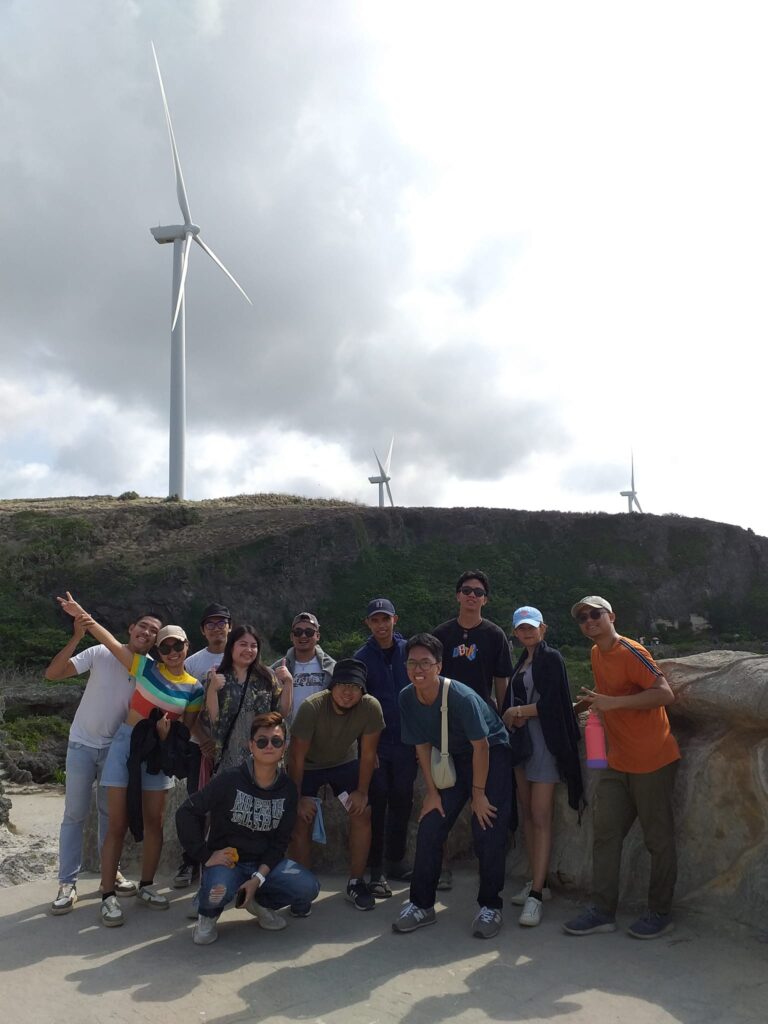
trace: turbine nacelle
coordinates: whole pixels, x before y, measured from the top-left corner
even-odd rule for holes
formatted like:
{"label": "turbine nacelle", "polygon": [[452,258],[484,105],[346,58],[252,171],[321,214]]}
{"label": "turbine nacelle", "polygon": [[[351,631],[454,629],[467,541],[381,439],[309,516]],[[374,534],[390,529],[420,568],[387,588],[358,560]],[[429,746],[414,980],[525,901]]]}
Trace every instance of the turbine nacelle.
{"label": "turbine nacelle", "polygon": [[152,235],[159,244],[165,244],[183,240],[189,232],[194,238],[199,235],[201,230],[199,226],[194,224],[189,224],[185,225],[178,225],[160,226],[150,229]]}

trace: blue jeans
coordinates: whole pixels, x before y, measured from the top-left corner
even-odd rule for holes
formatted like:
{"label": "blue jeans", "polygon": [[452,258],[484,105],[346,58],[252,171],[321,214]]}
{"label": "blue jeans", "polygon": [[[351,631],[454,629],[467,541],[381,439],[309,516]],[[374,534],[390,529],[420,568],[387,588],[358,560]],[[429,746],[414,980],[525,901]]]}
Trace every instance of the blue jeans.
{"label": "blue jeans", "polygon": [[[255,901],[268,909],[277,910],[286,906],[299,912],[306,912],[319,893],[320,886],[315,876],[293,860],[283,859],[268,873],[265,883],[257,890]],[[223,866],[203,867],[199,894],[199,913],[204,917],[217,918],[228,904],[233,901],[240,886],[249,880],[261,862],[240,861],[231,868]],[[225,894],[219,899],[211,899],[211,890],[218,885],[224,885]]]}
{"label": "blue jeans", "polygon": [[[479,863],[479,887],[477,901],[479,905],[501,910],[503,903],[501,895],[505,882],[506,845],[512,797],[512,777],[511,754],[508,746],[496,745],[489,749],[489,768],[485,791],[490,804],[497,809],[492,826],[482,829],[473,814],[471,824],[475,850]],[[455,786],[439,791],[445,816],[434,810],[421,819],[418,830],[415,858],[410,889],[410,900],[418,907],[428,909],[434,906],[438,880],[440,875],[445,840],[463,808],[472,795],[472,754],[454,757],[457,779]]]}
{"label": "blue jeans", "polygon": [[60,829],[59,846],[59,883],[75,883],[81,866],[84,827],[90,811],[93,783],[97,782],[98,834],[99,852],[106,835],[108,823],[106,790],[98,785],[109,748],[95,748],[79,743],[70,742],[67,749],[64,815]]}

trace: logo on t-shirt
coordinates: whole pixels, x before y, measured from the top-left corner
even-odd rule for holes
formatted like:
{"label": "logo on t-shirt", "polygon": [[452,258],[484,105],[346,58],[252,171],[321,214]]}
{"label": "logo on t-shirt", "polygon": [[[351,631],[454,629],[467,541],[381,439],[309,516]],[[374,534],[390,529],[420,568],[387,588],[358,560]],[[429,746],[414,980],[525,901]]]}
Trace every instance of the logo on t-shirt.
{"label": "logo on t-shirt", "polygon": [[285,802],[284,798],[269,800],[254,797],[250,794],[237,790],[234,804],[231,813],[231,822],[254,831],[271,831],[278,826],[283,815]]}
{"label": "logo on t-shirt", "polygon": [[452,654],[453,658],[464,657],[469,661],[475,661],[478,652],[476,643],[473,643],[468,645],[464,644],[457,645],[453,650]]}
{"label": "logo on t-shirt", "polygon": [[325,677],[323,672],[310,672],[303,674],[298,674],[294,676],[294,687],[302,687],[325,688]]}

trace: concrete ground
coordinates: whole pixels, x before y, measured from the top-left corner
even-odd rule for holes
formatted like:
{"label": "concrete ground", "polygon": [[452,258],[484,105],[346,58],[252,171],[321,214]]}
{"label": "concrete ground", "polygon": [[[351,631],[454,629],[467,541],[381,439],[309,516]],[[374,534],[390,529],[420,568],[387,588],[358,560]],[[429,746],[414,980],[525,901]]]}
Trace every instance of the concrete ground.
{"label": "concrete ground", "polygon": [[489,942],[472,938],[468,930],[474,907],[474,872],[457,872],[453,892],[442,894],[437,925],[409,935],[393,935],[390,925],[405,889],[369,913],[358,912],[343,899],[341,878],[324,878],[321,895],[309,920],[291,919],[285,931],[266,933],[243,911],[227,910],[221,920],[219,942],[206,948],[192,945],[192,922],[185,918],[192,892],[172,892],[170,911],[155,912],[124,899],[125,926],[111,930],[98,925],[98,881],[91,876],[81,882],[79,903],[71,914],[55,918],[47,915],[56,882],[38,881],[0,890],[0,985],[5,1019],[20,1024],[43,1021],[82,1024],[131,1021],[218,1024],[310,1021],[319,1024],[368,1024],[500,1021],[657,1024],[765,1024],[768,1014],[768,945],[759,935],[680,911],[675,932],[659,941],[639,942],[622,933],[575,938],[560,934],[560,924],[573,914],[575,903],[560,897],[547,904],[544,923],[536,929],[520,929],[511,906],[501,936]]}

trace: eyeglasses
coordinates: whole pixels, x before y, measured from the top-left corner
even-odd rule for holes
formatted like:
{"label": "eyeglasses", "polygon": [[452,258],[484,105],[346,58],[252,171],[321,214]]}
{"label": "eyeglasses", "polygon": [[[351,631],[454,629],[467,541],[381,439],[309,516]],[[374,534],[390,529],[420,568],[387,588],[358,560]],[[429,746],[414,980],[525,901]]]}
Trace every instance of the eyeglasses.
{"label": "eyeglasses", "polygon": [[183,651],[186,645],[185,641],[178,639],[168,642],[163,642],[158,648],[158,652],[162,655],[169,655],[172,651],[177,653]]}
{"label": "eyeglasses", "polygon": [[334,683],[334,687],[344,690],[348,692],[361,689],[359,684],[350,682],[338,682]]}
{"label": "eyeglasses", "polygon": [[278,749],[283,747],[286,741],[280,736],[276,736],[266,737],[262,736],[257,738],[252,739],[252,741],[258,749],[265,749],[270,745],[273,747]]}
{"label": "eyeglasses", "polygon": [[313,637],[316,633],[315,628],[308,627],[303,629],[301,628],[296,628],[292,630],[292,635],[295,637],[305,637],[309,638]]}
{"label": "eyeglasses", "polygon": [[219,627],[228,625],[230,620],[223,618],[211,618],[206,620],[203,624],[203,628],[214,627]]}
{"label": "eyeglasses", "polygon": [[487,595],[485,589],[477,587],[462,586],[459,592],[466,596],[472,595],[479,598]]}
{"label": "eyeglasses", "polygon": [[608,609],[597,608],[593,608],[588,612],[579,613],[576,617],[576,621],[580,624],[586,623],[589,619],[598,620]]}
{"label": "eyeglasses", "polygon": [[407,670],[414,670],[418,669],[423,671],[427,671],[432,667],[438,664],[436,661],[425,659],[417,660],[409,659],[405,662]]}

